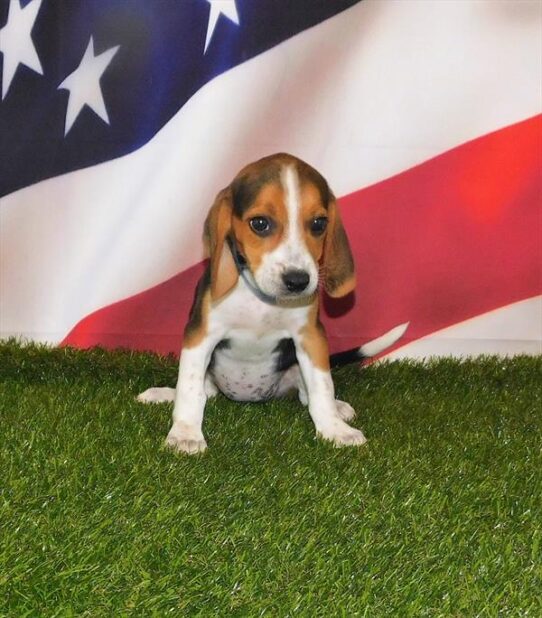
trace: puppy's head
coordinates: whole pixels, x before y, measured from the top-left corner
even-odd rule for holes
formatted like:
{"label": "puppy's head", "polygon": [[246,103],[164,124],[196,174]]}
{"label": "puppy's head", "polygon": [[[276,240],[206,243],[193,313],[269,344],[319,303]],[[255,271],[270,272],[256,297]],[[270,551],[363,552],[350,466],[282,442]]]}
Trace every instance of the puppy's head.
{"label": "puppy's head", "polygon": [[205,234],[211,259],[211,285],[213,300],[224,295],[236,284],[238,274],[227,241],[228,236],[232,238],[237,249],[246,263],[257,286],[267,295],[280,299],[309,297],[316,291],[320,274],[327,293],[334,297],[344,296],[355,288],[354,266],[351,252],[334,197],[325,180],[313,167],[290,155],[276,154],[252,163],[240,171],[230,186],[219,193],[206,221]]}

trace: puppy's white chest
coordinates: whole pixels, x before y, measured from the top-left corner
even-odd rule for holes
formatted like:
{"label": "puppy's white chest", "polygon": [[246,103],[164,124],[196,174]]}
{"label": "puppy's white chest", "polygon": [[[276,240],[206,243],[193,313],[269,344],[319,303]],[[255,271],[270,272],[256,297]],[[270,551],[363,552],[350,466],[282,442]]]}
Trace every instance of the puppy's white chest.
{"label": "puppy's white chest", "polygon": [[225,331],[225,336],[229,338],[234,334],[247,340],[251,338],[255,342],[263,339],[267,336],[282,338],[299,330],[306,322],[309,309],[308,305],[294,306],[277,306],[266,303],[255,296],[253,292],[249,290],[242,278],[240,278],[234,290],[223,300],[211,310],[210,319],[210,330]]}
{"label": "puppy's white chest", "polygon": [[306,323],[308,307],[283,307],[267,304],[255,296],[246,286],[245,282],[240,278],[234,290],[224,299],[211,309],[209,320],[209,331],[223,333],[226,338],[235,335],[245,339],[252,339],[257,341],[268,335],[283,337],[288,336],[288,333],[296,332]]}

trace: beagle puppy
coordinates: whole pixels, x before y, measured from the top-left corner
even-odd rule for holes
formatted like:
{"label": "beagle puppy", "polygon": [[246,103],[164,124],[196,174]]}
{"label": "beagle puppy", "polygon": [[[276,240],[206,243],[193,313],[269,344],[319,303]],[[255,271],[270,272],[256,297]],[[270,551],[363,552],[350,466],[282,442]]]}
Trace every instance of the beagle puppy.
{"label": "beagle puppy", "polygon": [[330,356],[324,329],[319,320],[318,287],[320,283],[331,297],[342,297],[353,291],[355,286],[354,262],[335,198],[322,175],[308,164],[289,154],[275,154],[252,163],[241,170],[230,185],[219,192],[205,222],[203,237],[211,260],[198,284],[186,329],[180,361],[177,388],[150,388],[137,398],[144,402],[174,401],[173,422],[165,443],[175,450],[191,454],[204,451],[208,445],[201,430],[206,400],[219,392],[236,401],[264,401],[296,390],[302,404],[307,405],[318,435],[338,446],[362,445],[366,440],[362,432],[346,423],[356,415],[350,404],[335,399],[330,368],[359,360],[378,353],[401,336],[407,325],[402,325],[361,348]]}

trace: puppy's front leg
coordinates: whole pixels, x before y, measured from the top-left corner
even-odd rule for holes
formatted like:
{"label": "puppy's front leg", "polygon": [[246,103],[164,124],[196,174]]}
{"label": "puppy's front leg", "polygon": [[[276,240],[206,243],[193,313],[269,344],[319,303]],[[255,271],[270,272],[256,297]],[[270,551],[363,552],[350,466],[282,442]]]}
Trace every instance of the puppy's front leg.
{"label": "puppy's front leg", "polygon": [[337,446],[361,445],[367,441],[362,432],[350,426],[340,418],[334,393],[334,387],[330,372],[328,346],[323,328],[318,321],[316,324],[305,326],[300,334],[294,338],[299,365],[307,388],[309,412],[315,425],[317,433]]}
{"label": "puppy's front leg", "polygon": [[184,347],[181,354],[173,414],[173,423],[166,440],[166,444],[176,450],[192,454],[204,451],[207,445],[202,432],[203,415],[207,397],[205,390],[205,374],[214,348],[217,342],[215,338],[206,337],[197,345],[193,347]]}

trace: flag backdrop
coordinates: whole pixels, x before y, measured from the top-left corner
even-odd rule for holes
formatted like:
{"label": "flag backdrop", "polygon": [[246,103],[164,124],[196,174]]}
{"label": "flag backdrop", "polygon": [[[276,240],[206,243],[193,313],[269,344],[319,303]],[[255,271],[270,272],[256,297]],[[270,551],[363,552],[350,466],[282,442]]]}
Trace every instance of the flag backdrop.
{"label": "flag backdrop", "polygon": [[195,283],[202,270],[201,226],[214,197],[245,163],[280,150],[295,154],[321,171],[338,197],[358,269],[356,295],[341,302],[324,301],[324,319],[333,352],[358,345],[405,321],[410,325],[392,356],[408,355],[542,352],[542,3],[538,0],[13,0],[0,0],[0,50],[2,62],[0,121],[0,334],[84,347],[98,345],[178,353]]}

